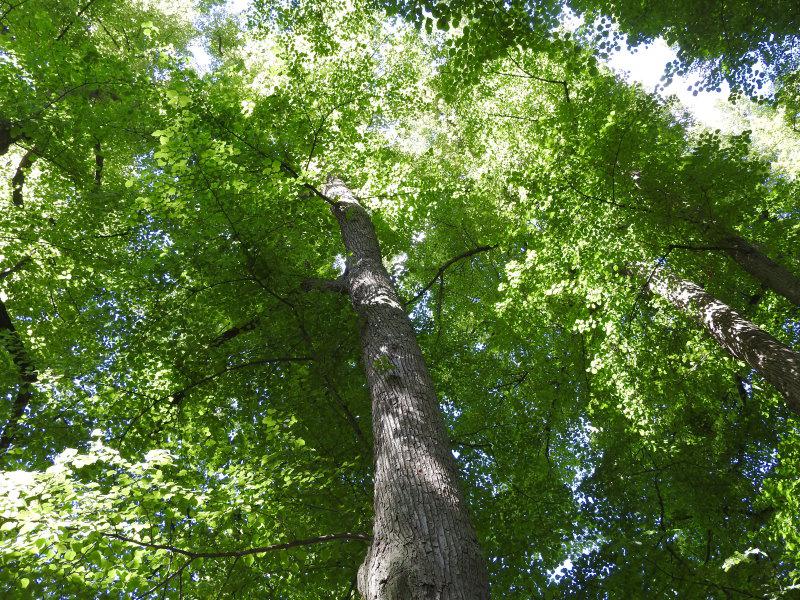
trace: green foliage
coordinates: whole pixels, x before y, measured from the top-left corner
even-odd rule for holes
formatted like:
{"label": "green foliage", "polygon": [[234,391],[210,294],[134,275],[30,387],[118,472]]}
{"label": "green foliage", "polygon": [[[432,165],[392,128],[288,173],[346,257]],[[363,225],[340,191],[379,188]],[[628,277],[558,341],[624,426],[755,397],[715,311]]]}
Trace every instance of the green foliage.
{"label": "green foliage", "polygon": [[[1,158],[0,295],[37,370],[35,392],[0,462],[0,595],[14,598],[191,597],[349,598],[371,529],[371,418],[355,317],[345,296],[303,290],[306,278],[336,279],[345,262],[343,246],[321,189],[329,173],[343,177],[370,211],[388,268],[407,307],[437,389],[497,598],[790,597],[800,580],[798,421],[760,375],[727,356],[701,329],[625,275],[627,264],[666,262],[795,349],[798,342],[797,309],[746,274],[715,246],[734,231],[800,274],[798,184],[751,136],[698,131],[678,106],[619,82],[595,58],[607,49],[556,31],[561,5],[475,2],[366,4],[333,2],[253,3],[245,18],[233,18],[218,7],[139,2],[28,2],[1,7],[0,131],[11,147]],[[740,44],[786,39],[791,10],[778,22],[739,19],[752,4],[730,6],[737,47],[711,44],[682,23],[719,35],[689,4],[667,38],[682,45],[682,70],[724,53],[725,75],[743,67]],[[615,4],[615,17],[633,42],[663,33],[668,8],[633,14],[634,6]],[[21,375],[10,351],[1,352],[2,424],[11,421]],[[187,46],[198,35],[214,57],[208,73],[192,69]],[[12,203],[12,180],[26,151],[37,157],[24,176],[22,207]],[[589,2],[576,6],[598,16],[613,7]],[[351,538],[290,544],[346,532]],[[393,369],[389,356],[375,368]]]}

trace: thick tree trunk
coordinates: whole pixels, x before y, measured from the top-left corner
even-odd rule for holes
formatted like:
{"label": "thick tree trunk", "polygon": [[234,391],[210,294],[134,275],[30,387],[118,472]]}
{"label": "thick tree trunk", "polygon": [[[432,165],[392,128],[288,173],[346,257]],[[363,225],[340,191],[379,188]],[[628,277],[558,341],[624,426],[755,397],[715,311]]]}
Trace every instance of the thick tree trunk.
{"label": "thick tree trunk", "polygon": [[767,256],[756,247],[740,236],[735,234],[728,234],[722,240],[725,251],[743,269],[768,288],[783,296],[796,305],[800,307],[800,278]]}
{"label": "thick tree trunk", "polygon": [[701,323],[712,337],[733,357],[746,363],[782,394],[791,410],[800,415],[800,355],[714,297],[699,286],[689,281],[682,280],[660,269],[651,274],[648,266],[639,266],[638,271],[641,276],[647,278],[649,288],[683,312]]}
{"label": "thick tree trunk", "polygon": [[337,199],[331,209],[339,224],[348,256],[345,280],[352,304],[359,317],[363,361],[372,402],[375,466],[374,510],[374,538],[358,576],[358,587],[365,600],[480,600],[489,597],[486,566],[459,487],[458,469],[450,450],[433,386],[412,327],[382,261],[377,237],[369,215],[342,182],[331,179],[325,189],[325,196]]}

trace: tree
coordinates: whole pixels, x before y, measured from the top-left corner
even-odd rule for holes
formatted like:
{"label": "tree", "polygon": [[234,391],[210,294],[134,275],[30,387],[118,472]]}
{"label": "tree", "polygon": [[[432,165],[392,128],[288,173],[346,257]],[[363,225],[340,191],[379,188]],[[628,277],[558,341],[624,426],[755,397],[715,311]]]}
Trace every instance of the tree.
{"label": "tree", "polygon": [[456,465],[450,453],[432,383],[410,322],[384,266],[377,238],[369,215],[341,181],[333,178],[322,193],[331,200],[331,209],[339,224],[348,257],[342,282],[359,317],[363,362],[372,399],[373,434],[375,441],[375,500],[374,537],[363,566],[359,569],[359,589],[363,597],[379,599],[440,597],[445,598],[488,598],[488,583],[480,549],[460,492]]}
{"label": "tree", "polygon": [[709,295],[701,288],[692,282],[680,280],[656,268],[652,272],[640,265],[637,270],[648,288],[663,297],[676,307],[702,323],[714,339],[734,357],[746,363],[753,369],[763,375],[766,380],[782,393],[791,409],[796,413],[800,408],[797,386],[800,379],[800,354],[783,345],[773,337],[739,315],[736,311]]}

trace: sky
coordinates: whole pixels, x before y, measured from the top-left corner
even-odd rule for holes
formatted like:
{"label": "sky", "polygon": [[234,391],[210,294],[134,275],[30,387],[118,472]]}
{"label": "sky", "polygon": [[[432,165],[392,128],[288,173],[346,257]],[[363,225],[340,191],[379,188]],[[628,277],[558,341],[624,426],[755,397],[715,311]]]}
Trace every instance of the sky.
{"label": "sky", "polygon": [[[636,47],[633,52],[624,47],[611,55],[607,63],[609,67],[630,82],[640,82],[646,91],[653,92],[659,82],[667,63],[676,57],[675,51],[669,47],[663,39],[658,38],[653,43]],[[675,94],[698,122],[711,129],[728,129],[728,120],[720,105],[727,100],[729,93],[728,85],[724,82],[721,92],[699,92],[696,96],[686,88],[696,80],[691,77],[675,77],[671,85],[659,94],[666,96]]]}
{"label": "sky", "polygon": [[[663,39],[659,38],[650,44],[637,46],[632,51],[625,47],[613,53],[605,63],[628,82],[639,82],[647,92],[653,92],[659,82],[667,63],[676,57],[675,51],[669,47]],[[664,96],[675,95],[700,124],[711,129],[728,130],[730,126],[725,111],[720,107],[728,99],[729,91],[727,83],[723,84],[721,92],[700,92],[695,95],[686,88],[695,80],[690,77],[674,77],[672,84],[659,93]],[[201,73],[207,72],[211,65],[211,57],[203,46],[202,41],[198,39],[190,46],[193,56],[194,67]],[[239,15],[245,11],[250,4],[250,0],[226,0],[225,9],[230,15]],[[566,29],[574,29],[582,21],[573,13],[565,11],[563,18],[563,23]]]}

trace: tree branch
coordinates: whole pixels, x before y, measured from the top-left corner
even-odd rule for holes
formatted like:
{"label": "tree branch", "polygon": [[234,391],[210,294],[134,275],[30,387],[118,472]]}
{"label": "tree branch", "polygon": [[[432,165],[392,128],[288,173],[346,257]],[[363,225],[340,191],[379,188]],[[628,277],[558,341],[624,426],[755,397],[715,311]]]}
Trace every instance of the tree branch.
{"label": "tree branch", "polygon": [[230,340],[244,333],[254,330],[260,322],[260,317],[257,316],[242,324],[234,326],[221,333],[208,344],[209,347],[218,347]]}
{"label": "tree branch", "polygon": [[420,292],[407,302],[405,304],[407,308],[415,303],[428,291],[450,266],[461,260],[482,252],[486,252],[495,249],[498,245],[494,245],[480,246],[467,251],[448,260],[440,267],[436,274]]}
{"label": "tree branch", "polygon": [[13,266],[0,272],[0,280],[3,280],[14,273],[24,268],[26,264],[32,260],[31,257],[27,255],[24,257]]}
{"label": "tree branch", "polygon": [[[295,179],[300,179],[299,173],[285,161],[264,151],[250,142],[245,138],[229,128],[219,121],[219,119],[214,119],[218,124],[235,138],[266,159],[279,161],[281,170],[288,174]],[[330,205],[335,206],[336,202],[332,199],[323,193],[318,188],[307,182],[303,182],[302,186],[323,200]]]}
{"label": "tree branch", "polygon": [[568,83],[564,80],[558,80],[534,75],[525,69],[516,61],[509,57],[509,59],[523,74],[518,74],[499,71],[495,71],[496,74],[510,77],[527,78],[544,83],[548,83],[562,86],[564,91],[566,101],[569,103],[571,102]]}
{"label": "tree branch", "polygon": [[667,247],[667,251],[674,249],[681,249],[695,251],[719,251],[726,252],[730,250],[730,247],[720,246],[700,246],[677,244],[669,244]]}
{"label": "tree branch", "polygon": [[92,5],[97,0],[89,0],[78,12],[74,18],[65,26],[56,38],[56,41],[61,41],[71,28],[74,23],[83,16],[83,15]]}
{"label": "tree branch", "polygon": [[200,558],[218,558],[241,557],[249,555],[258,554],[327,542],[338,541],[360,541],[369,542],[373,539],[369,535],[358,533],[340,533],[324,535],[311,538],[289,541],[271,545],[240,550],[210,552],[206,551],[193,551],[162,544],[147,543],[115,533],[106,533],[104,536],[139,546],[156,550],[164,550],[185,556],[192,560]]}
{"label": "tree branch", "polygon": [[34,385],[38,379],[38,374],[34,367],[33,362],[28,354],[21,337],[16,329],[4,303],[0,300],[0,338],[4,345],[19,373],[19,382],[16,396],[7,422],[0,436],[0,452],[6,452],[13,441],[19,424],[33,396],[34,390]]}
{"label": "tree branch", "polygon": [[293,362],[309,362],[313,360],[312,357],[304,356],[298,357],[284,357],[260,359],[226,367],[218,371],[191,383],[179,390],[170,394],[173,404],[179,403],[189,391],[227,373],[248,368],[270,364]]}
{"label": "tree branch", "polygon": [[94,181],[96,186],[100,186],[102,182],[103,171],[104,163],[104,157],[101,151],[101,145],[99,141],[94,145],[95,162]]}
{"label": "tree branch", "polygon": [[307,278],[301,283],[301,287],[305,292],[314,291],[319,291],[345,294],[349,293],[348,287],[343,276],[334,280],[318,278]]}

